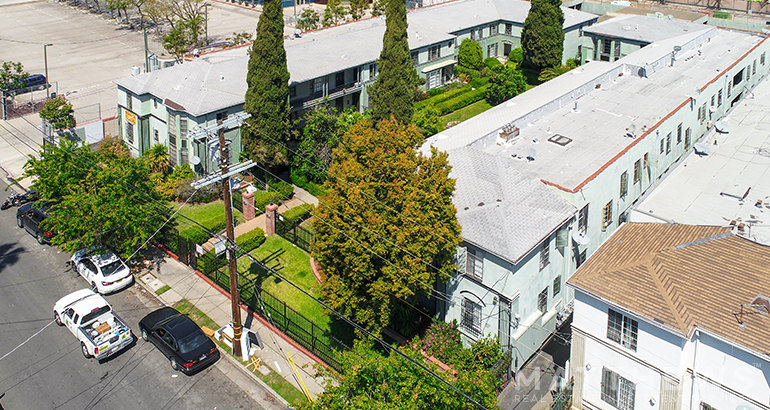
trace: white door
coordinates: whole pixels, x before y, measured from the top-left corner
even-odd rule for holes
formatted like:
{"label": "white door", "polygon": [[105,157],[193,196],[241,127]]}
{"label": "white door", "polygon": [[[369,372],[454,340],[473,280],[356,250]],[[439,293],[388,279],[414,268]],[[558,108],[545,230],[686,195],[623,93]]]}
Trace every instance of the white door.
{"label": "white door", "polygon": [[435,88],[440,86],[440,69],[435,70],[431,71],[427,74],[427,81],[428,89],[430,89]]}

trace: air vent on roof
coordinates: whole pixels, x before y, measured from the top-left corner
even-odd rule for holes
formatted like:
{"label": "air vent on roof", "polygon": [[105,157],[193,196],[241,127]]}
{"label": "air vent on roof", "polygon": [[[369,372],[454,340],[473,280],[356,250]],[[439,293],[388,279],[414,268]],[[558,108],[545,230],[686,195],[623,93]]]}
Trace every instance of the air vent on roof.
{"label": "air vent on roof", "polygon": [[504,124],[499,133],[500,137],[507,141],[511,140],[518,136],[520,132],[519,128],[514,125],[509,123],[509,124]]}
{"label": "air vent on roof", "polygon": [[554,134],[553,136],[548,139],[548,141],[556,144],[561,146],[565,146],[571,142],[572,142],[572,139],[562,135],[558,134]]}

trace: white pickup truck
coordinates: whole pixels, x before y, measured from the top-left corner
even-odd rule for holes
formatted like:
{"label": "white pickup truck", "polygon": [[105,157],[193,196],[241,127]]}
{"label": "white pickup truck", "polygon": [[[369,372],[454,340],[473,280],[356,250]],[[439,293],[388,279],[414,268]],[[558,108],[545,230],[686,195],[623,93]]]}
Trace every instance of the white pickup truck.
{"label": "white pickup truck", "polygon": [[131,330],[112,310],[112,306],[101,296],[88,289],[83,289],[72,293],[60,299],[54,306],[54,316],[56,323],[60,326],[66,326],[76,337],[80,341],[83,355],[87,358],[95,358],[100,360],[112,355],[132,343],[134,337]]}

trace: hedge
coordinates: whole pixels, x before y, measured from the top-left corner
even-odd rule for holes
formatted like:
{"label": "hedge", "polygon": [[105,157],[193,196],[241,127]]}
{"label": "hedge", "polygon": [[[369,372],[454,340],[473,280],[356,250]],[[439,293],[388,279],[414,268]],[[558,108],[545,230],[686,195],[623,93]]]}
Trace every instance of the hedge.
{"label": "hedge", "polygon": [[489,69],[491,69],[502,65],[502,64],[497,58],[493,57],[489,57],[484,60],[485,67]]}
{"label": "hedge", "polygon": [[[212,249],[198,257],[197,264],[198,270],[205,274],[209,274],[227,265],[227,258],[223,255],[219,257],[216,256],[216,249]],[[243,251],[248,252],[262,245],[266,240],[264,232],[262,229],[257,227],[250,231],[237,237],[236,238],[236,243]]]}
{"label": "hedge", "polygon": [[295,207],[288,210],[281,214],[285,220],[291,221],[294,224],[305,220],[311,213],[313,209],[313,205],[307,203]]}
{"label": "hedge", "polygon": [[442,116],[460,109],[485,98],[486,91],[489,87],[488,84],[481,87],[436,105],[435,106],[439,111]]}
{"label": "hedge", "polygon": [[261,228],[257,227],[252,230],[237,237],[236,238],[236,244],[245,252],[249,252],[254,249],[260,246],[264,243],[266,239],[264,231]]}
{"label": "hedge", "polygon": [[472,86],[466,85],[465,86],[450,90],[440,94],[438,96],[434,97],[415,103],[414,107],[415,111],[419,110],[430,104],[437,104],[453,98],[457,96],[471,91]]}
{"label": "hedge", "polygon": [[731,19],[731,15],[727,12],[721,11],[715,11],[713,14],[714,19],[715,18],[724,19]]}

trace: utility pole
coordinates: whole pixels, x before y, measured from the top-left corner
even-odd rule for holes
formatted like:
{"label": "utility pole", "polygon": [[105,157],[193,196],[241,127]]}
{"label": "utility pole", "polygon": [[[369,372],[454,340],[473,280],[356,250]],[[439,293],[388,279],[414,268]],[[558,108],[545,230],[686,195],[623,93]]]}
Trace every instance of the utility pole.
{"label": "utility pole", "polygon": [[145,62],[145,73],[150,72],[149,60],[148,51],[148,46],[147,33],[145,25],[144,20],[142,20],[142,24],[144,39]]}
{"label": "utility pole", "polygon": [[224,135],[225,129],[233,125],[241,123],[251,115],[244,112],[226,120],[219,119],[216,126],[190,131],[189,136],[196,141],[204,140],[208,146],[208,136],[216,132],[218,136],[220,159],[220,174],[211,174],[206,177],[191,184],[193,188],[198,189],[213,183],[221,181],[223,185],[223,191],[226,221],[227,249],[227,254],[230,278],[231,302],[233,330],[233,355],[241,358],[241,343],[242,329],[239,298],[237,263],[235,248],[235,241],[233,217],[231,194],[230,176],[240,173],[254,165],[254,161],[248,161],[244,163],[234,165],[231,170],[228,164],[228,152]]}
{"label": "utility pole", "polygon": [[47,85],[50,84],[49,76],[48,71],[47,50],[47,46],[51,46],[54,44],[45,44],[44,47],[44,59],[45,71],[46,91],[46,95],[48,98],[48,89]]}

